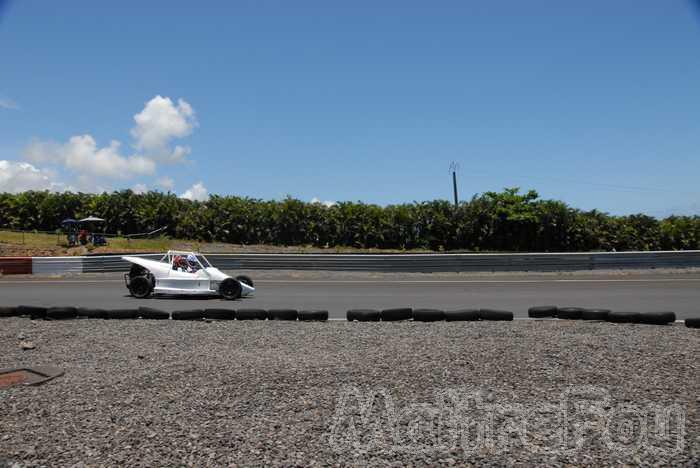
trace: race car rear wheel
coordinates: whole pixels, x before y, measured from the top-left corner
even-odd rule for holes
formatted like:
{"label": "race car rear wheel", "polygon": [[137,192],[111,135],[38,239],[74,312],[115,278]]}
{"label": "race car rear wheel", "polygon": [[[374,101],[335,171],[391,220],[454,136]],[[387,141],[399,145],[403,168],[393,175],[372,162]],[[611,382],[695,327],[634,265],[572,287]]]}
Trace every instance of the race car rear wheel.
{"label": "race car rear wheel", "polygon": [[235,277],[236,280],[247,285],[251,287],[255,287],[254,286],[252,279],[249,277],[244,275],[240,275]]}
{"label": "race car rear wheel", "polygon": [[219,292],[221,296],[228,300],[236,299],[240,297],[242,292],[242,287],[238,280],[232,278],[228,278],[221,282],[219,288]]}
{"label": "race car rear wheel", "polygon": [[132,278],[139,276],[144,276],[148,273],[147,269],[137,264],[132,264],[130,268],[129,275]]}
{"label": "race car rear wheel", "polygon": [[147,277],[143,276],[138,276],[130,279],[129,290],[132,295],[137,298],[145,298],[149,296],[152,291],[152,283]]}

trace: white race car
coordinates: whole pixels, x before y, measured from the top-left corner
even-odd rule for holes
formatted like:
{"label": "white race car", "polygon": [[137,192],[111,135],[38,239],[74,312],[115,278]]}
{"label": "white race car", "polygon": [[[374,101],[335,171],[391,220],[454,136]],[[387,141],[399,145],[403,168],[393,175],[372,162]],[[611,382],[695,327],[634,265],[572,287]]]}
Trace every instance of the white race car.
{"label": "white race car", "polygon": [[169,251],[159,260],[153,260],[135,256],[125,256],[121,258],[132,264],[130,271],[125,277],[126,285],[132,296],[139,298],[145,298],[152,294],[187,295],[219,295],[229,300],[253,294],[255,290],[252,280],[248,276],[241,275],[234,278],[225,274],[218,269],[213,267],[203,255],[192,252]]}

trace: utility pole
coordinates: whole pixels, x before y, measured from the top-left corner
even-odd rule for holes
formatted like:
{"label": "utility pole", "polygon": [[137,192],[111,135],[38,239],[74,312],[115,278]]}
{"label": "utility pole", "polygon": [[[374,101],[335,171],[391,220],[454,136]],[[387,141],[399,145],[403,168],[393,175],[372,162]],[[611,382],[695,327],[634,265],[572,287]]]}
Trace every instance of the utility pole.
{"label": "utility pole", "polygon": [[450,165],[450,172],[452,173],[453,185],[454,200],[455,208],[459,207],[458,206],[458,197],[457,184],[456,173],[459,169],[459,164],[453,161]]}

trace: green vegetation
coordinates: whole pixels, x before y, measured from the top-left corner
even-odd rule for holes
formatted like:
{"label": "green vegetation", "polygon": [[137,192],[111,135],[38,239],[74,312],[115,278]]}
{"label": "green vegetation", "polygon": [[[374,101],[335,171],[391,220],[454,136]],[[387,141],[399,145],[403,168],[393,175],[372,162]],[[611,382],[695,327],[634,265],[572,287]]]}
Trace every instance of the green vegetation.
{"label": "green vegetation", "polygon": [[[213,196],[208,202],[194,202],[158,192],[138,195],[129,190],[100,194],[29,192],[17,194],[0,194],[0,228],[48,231],[55,230],[64,218],[94,215],[107,219],[106,232],[120,235],[147,232],[167,225],[167,235],[173,238],[236,244],[309,245],[320,247],[355,247],[360,248],[492,251],[528,251],[667,250],[700,248],[700,216],[674,216],[661,220],[645,215],[613,216],[597,211],[581,211],[556,200],[541,200],[535,190],[522,194],[515,188],[498,193],[488,192],[474,197],[455,208],[450,202],[439,200],[382,207],[358,202],[343,202],[331,207],[304,202],[291,198],[280,201],[267,201],[247,198]],[[165,240],[154,240],[154,248],[162,250]]]}

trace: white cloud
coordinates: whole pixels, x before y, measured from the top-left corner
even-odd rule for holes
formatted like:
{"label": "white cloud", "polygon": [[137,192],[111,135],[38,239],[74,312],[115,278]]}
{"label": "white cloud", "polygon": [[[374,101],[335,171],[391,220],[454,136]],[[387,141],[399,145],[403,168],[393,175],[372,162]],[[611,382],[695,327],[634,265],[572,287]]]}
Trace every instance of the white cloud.
{"label": "white cloud", "polygon": [[126,179],[142,175],[152,175],[155,171],[156,165],[153,160],[140,155],[122,156],[119,151],[121,143],[113,139],[108,146],[99,148],[94,138],[90,135],[72,136],[66,144],[51,142],[33,141],[25,150],[24,155],[25,159],[37,163],[48,163],[61,164],[78,174],[117,179]]}
{"label": "white cloud", "polygon": [[162,157],[165,162],[175,163],[179,163],[184,162],[186,157],[191,153],[191,148],[188,146],[184,146],[176,145],[172,152],[168,153],[166,152]]}
{"label": "white cloud", "polygon": [[156,182],[157,185],[167,191],[171,191],[174,189],[175,183],[173,179],[167,176],[164,176],[157,179]]}
{"label": "white cloud", "polygon": [[313,204],[322,204],[327,207],[331,207],[337,204],[337,202],[333,201],[321,201],[319,198],[315,197],[311,200],[312,205]]}
{"label": "white cloud", "polygon": [[[125,154],[120,142],[114,139],[105,146],[100,146],[91,134],[74,135],[65,142],[59,142],[36,139],[26,146],[23,153],[23,160],[30,162],[29,166],[51,180],[54,186],[72,190],[76,189],[86,192],[98,192],[114,189],[109,180],[131,180],[145,176],[154,176],[159,163],[184,163],[191,152],[191,147],[184,145],[175,145],[173,140],[188,136],[198,124],[192,106],[181,98],[175,104],[170,98],[157,95],[146,103],[143,110],[134,116],[136,126],[131,129],[132,149]],[[185,194],[192,199],[208,199],[208,192],[200,182],[189,189]],[[149,185],[161,187],[171,192],[175,186],[173,179],[165,175],[154,181],[148,181]],[[11,101],[0,99],[0,107],[16,108],[16,104]],[[59,183],[61,176],[70,178],[70,187]],[[137,184],[133,188],[141,188],[144,184]]]}
{"label": "white cloud", "polygon": [[134,185],[131,189],[135,194],[142,194],[147,192],[148,191],[148,187],[144,184],[139,183],[139,184]]}
{"label": "white cloud", "polygon": [[34,163],[63,163],[62,148],[61,144],[51,141],[42,141],[34,139],[24,150],[23,158]]}
{"label": "white cloud", "polygon": [[17,103],[9,99],[6,99],[0,98],[0,108],[11,110],[19,110],[19,107]]}
{"label": "white cloud", "polygon": [[182,138],[191,134],[194,128],[198,125],[194,111],[190,104],[179,98],[176,106],[170,98],[158,95],[146,103],[142,111],[134,116],[136,126],[131,130],[131,134],[135,140],[135,147],[146,154],[166,162],[182,162],[190,152],[190,147],[176,146],[173,150],[168,146],[174,138]]}
{"label": "white cloud", "polygon": [[37,168],[29,163],[4,160],[0,160],[0,192],[16,193],[29,190],[59,190],[63,188],[61,184],[55,182],[50,174]]}
{"label": "white cloud", "polygon": [[209,199],[209,195],[208,191],[201,181],[192,186],[181,195],[180,198],[186,199],[194,201],[206,201]]}

